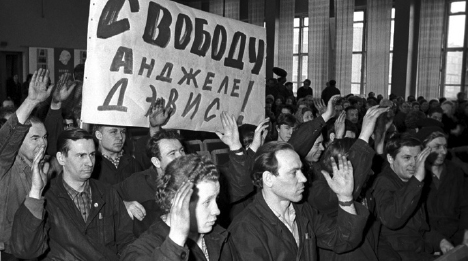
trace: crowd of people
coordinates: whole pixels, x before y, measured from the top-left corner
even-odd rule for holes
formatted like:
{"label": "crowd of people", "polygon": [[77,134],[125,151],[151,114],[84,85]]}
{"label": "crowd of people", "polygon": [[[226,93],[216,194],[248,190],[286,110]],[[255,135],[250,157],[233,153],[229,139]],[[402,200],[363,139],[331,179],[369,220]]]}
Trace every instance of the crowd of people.
{"label": "crowd of people", "polygon": [[331,79],[320,95],[313,93],[310,80],[305,80],[295,96],[290,82],[284,77],[267,79],[264,117],[256,126],[243,123],[227,111],[218,116],[223,131],[215,134],[229,149],[229,162],[216,166],[210,158],[187,150],[182,132],[163,128],[173,111],[160,97],[148,111],[148,131],[132,146],[128,146],[127,128],[122,126],[80,124],[80,111],[83,70],[80,66],[73,77],[65,73],[55,85],[49,83],[48,70],[40,69],[31,76],[26,97],[4,100],[0,112],[0,239],[1,260],[274,260],[432,260],[468,245],[468,105],[465,93],[460,93],[456,101],[442,99],[428,101],[423,97],[398,97],[392,94],[387,98],[370,92],[366,98],[351,95],[342,96],[337,82]]}

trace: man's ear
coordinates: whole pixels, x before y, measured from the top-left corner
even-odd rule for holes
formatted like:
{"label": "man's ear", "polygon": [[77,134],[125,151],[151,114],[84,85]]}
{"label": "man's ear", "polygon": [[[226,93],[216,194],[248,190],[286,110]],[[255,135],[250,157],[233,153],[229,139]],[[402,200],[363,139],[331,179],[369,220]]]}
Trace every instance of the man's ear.
{"label": "man's ear", "polygon": [[273,186],[274,180],[276,177],[276,176],[272,174],[272,173],[268,171],[264,171],[262,175],[263,182],[264,186],[271,188]]}
{"label": "man's ear", "polygon": [[96,132],[95,130],[95,135],[98,140],[101,141],[102,139],[102,132],[101,132],[97,130]]}
{"label": "man's ear", "polygon": [[391,166],[392,164],[393,166],[394,160],[389,153],[388,155],[387,153],[387,160]]}
{"label": "man's ear", "polygon": [[61,152],[57,152],[56,155],[57,160],[60,165],[64,166],[65,164],[65,155]]}
{"label": "man's ear", "polygon": [[151,157],[151,161],[153,165],[157,168],[161,168],[161,164],[160,160],[156,157]]}

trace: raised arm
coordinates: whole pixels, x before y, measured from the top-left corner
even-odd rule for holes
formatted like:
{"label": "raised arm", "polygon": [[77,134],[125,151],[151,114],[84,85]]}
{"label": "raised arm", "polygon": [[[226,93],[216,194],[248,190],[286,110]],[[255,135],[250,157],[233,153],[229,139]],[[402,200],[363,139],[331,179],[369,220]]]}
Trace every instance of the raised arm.
{"label": "raised arm", "polygon": [[307,122],[294,132],[288,142],[292,145],[301,158],[304,158],[310,150],[315,142],[315,141],[320,135],[322,129],[330,118],[334,116],[335,112],[334,105],[335,100],[340,96],[336,95],[329,100],[326,111],[320,116],[311,121]]}
{"label": "raised arm", "polygon": [[31,113],[36,106],[48,98],[52,89],[51,87],[47,87],[48,83],[48,70],[40,69],[34,73],[29,86],[28,96],[18,109],[15,114],[11,116],[9,120],[4,124],[0,130],[0,180],[6,174],[13,164],[18,151],[22,143],[24,138],[29,130],[30,125],[25,125],[26,120],[28,119]]}

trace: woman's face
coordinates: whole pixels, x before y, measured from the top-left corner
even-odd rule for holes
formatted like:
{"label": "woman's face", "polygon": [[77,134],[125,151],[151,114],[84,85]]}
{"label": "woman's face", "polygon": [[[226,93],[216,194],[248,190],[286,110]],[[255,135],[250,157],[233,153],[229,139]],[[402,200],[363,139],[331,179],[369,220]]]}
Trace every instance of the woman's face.
{"label": "woman's face", "polygon": [[303,115],[303,122],[307,122],[310,121],[314,119],[313,115],[311,111],[306,111]]}
{"label": "woman's face", "polygon": [[192,194],[192,199],[190,203],[190,222],[191,232],[203,234],[209,233],[212,229],[216,221],[217,217],[220,213],[216,200],[218,195],[220,191],[220,185],[218,181],[211,181],[202,181],[198,183],[194,186],[194,194]]}

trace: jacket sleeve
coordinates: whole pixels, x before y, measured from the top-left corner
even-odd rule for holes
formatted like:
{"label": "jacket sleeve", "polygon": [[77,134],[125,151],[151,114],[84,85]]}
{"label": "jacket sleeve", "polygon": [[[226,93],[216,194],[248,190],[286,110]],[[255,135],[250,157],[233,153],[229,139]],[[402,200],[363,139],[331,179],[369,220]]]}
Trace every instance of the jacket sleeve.
{"label": "jacket sleeve", "polygon": [[321,116],[316,118],[311,121],[307,122],[294,132],[288,142],[292,145],[301,158],[304,158],[308,154],[316,140],[320,136],[322,129],[326,123]]}
{"label": "jacket sleeve", "polygon": [[[24,203],[20,206],[15,215],[13,223],[12,234],[10,241],[10,246],[12,254],[18,258],[29,259],[36,258],[45,252],[48,248],[48,238],[46,221],[44,215],[44,199],[39,200],[27,197]],[[42,218],[38,218],[39,215]]]}
{"label": "jacket sleeve", "polygon": [[348,158],[351,162],[353,167],[354,173],[354,186],[353,199],[356,200],[359,196],[371,172],[372,163],[375,152],[366,142],[358,138],[355,143],[351,147],[348,154]]}
{"label": "jacket sleeve", "polygon": [[122,253],[125,248],[129,244],[135,240],[132,229],[133,225],[132,221],[129,216],[121,198],[118,195],[116,191],[113,191],[114,195],[114,202],[115,206],[114,208],[115,214],[118,218],[116,225],[116,241],[117,249],[118,253]]}
{"label": "jacket sleeve", "polygon": [[55,156],[57,149],[56,145],[59,134],[63,131],[63,124],[62,109],[55,110],[51,109],[50,108],[44,121],[44,123],[45,127],[47,131],[48,137],[47,136],[48,141],[47,152],[48,155]]}
{"label": "jacket sleeve", "polygon": [[19,123],[18,119],[16,114],[13,114],[3,126],[0,130],[0,181],[5,174],[6,174],[13,164],[16,156],[26,135],[29,131],[30,125],[24,125]]}
{"label": "jacket sleeve", "polygon": [[243,198],[254,190],[253,184],[250,175],[250,170],[251,158],[245,150],[242,155],[238,155],[232,152],[229,152],[228,175],[225,176],[228,182],[230,198],[230,203],[235,202]]}
{"label": "jacket sleeve", "polygon": [[394,189],[394,187],[387,178],[384,177],[377,180],[374,189],[374,194],[376,205],[377,215],[383,225],[391,229],[399,229],[405,224],[414,212],[418,205],[419,200],[421,196],[424,183],[419,181],[415,177],[411,177],[409,181],[400,189]]}
{"label": "jacket sleeve", "polygon": [[133,243],[128,246],[123,253],[120,258],[121,261],[187,261],[189,257],[189,251],[188,247],[182,247],[173,242],[168,235],[164,240],[158,237],[147,231],[143,234]]}
{"label": "jacket sleeve", "polygon": [[337,253],[343,253],[351,250],[357,247],[362,241],[364,237],[364,230],[369,214],[368,210],[360,204],[355,202],[354,204],[357,213],[356,216],[345,211],[340,207],[338,207],[338,214],[336,218],[331,218],[328,216],[319,214],[314,210],[316,218],[313,219],[314,225],[314,232],[316,235],[317,241],[317,245],[322,248],[329,249]]}

